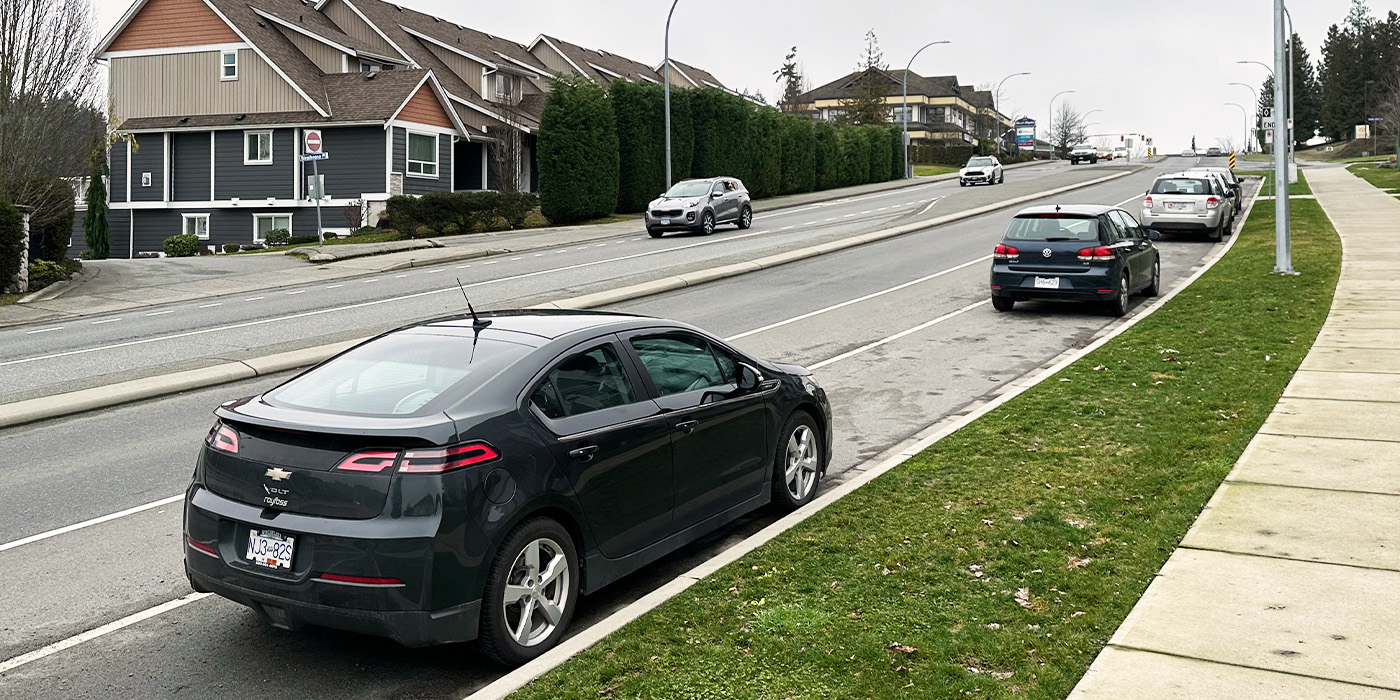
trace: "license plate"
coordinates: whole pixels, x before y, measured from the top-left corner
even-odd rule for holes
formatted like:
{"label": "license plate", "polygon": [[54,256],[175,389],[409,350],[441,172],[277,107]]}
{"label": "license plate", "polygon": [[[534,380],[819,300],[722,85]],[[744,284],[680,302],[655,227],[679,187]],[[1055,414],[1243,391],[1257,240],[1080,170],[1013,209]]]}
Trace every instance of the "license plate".
{"label": "license plate", "polygon": [[272,530],[250,531],[247,553],[244,558],[258,565],[273,569],[286,569],[290,571],[294,547],[294,538]]}
{"label": "license plate", "polygon": [[1168,211],[1190,211],[1192,208],[1192,204],[1188,203],[1175,203],[1169,202],[1165,204]]}
{"label": "license plate", "polygon": [[1036,277],[1034,284],[1035,288],[1050,289],[1058,289],[1060,286],[1060,278],[1048,277]]}
{"label": "license plate", "polygon": [[663,225],[670,225],[671,223],[671,219],[667,218],[662,218],[659,222]]}

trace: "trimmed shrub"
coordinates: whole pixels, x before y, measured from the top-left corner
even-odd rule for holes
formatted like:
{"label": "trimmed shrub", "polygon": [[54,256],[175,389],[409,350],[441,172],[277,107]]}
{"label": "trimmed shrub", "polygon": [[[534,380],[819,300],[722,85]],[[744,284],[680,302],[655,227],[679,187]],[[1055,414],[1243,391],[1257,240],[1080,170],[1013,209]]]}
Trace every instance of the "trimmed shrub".
{"label": "trimmed shrub", "polygon": [[889,132],[889,137],[892,156],[891,169],[891,179],[897,180],[904,179],[906,171],[905,164],[905,156],[903,146],[903,130],[899,127],[890,127]]}
{"label": "trimmed shrub", "polygon": [[555,78],[552,82],[543,111],[538,142],[539,186],[545,218],[556,224],[569,224],[609,215],[617,208],[619,189],[619,145],[616,121],[612,105],[603,89],[588,80]]}
{"label": "trimmed shrub", "polygon": [[814,151],[815,189],[820,190],[832,189],[841,186],[843,174],[843,152],[840,146],[839,132],[833,124],[826,122],[814,124]]}
{"label": "trimmed shrub", "polygon": [[780,118],[779,129],[781,144],[781,194],[792,194],[810,192],[817,188],[816,139],[813,121],[806,117],[790,114],[782,114]]}
{"label": "trimmed shrub", "polygon": [[389,198],[386,202],[385,209],[380,219],[380,224],[409,235],[417,227],[419,198],[406,195],[396,195]]}
{"label": "trimmed shrub", "polygon": [[658,117],[664,118],[661,88],[657,85],[653,91],[646,86],[619,79],[610,85],[609,95],[614,111],[619,148],[619,184],[618,211],[626,213],[640,212],[657,194],[665,189],[664,156],[664,123],[658,123]]}
{"label": "trimmed shrub", "polygon": [[754,198],[767,198],[779,195],[782,187],[782,153],[781,124],[778,111],[768,107],[757,107],[749,118],[748,141],[745,152],[749,163],[745,183]]}
{"label": "trimmed shrub", "polygon": [[691,115],[694,132],[694,154],[690,177],[703,178],[719,176],[739,177],[752,189],[749,157],[744,152],[749,142],[749,120],[754,111],[753,105],[743,98],[714,88],[704,88],[693,92],[690,97]]}
{"label": "trimmed shrub", "polygon": [[892,170],[890,144],[888,136],[888,128],[883,126],[868,125],[860,127],[868,144],[869,173],[866,181],[872,183],[889,181]]}
{"label": "trimmed shrub", "polygon": [[381,230],[372,226],[363,226],[351,232],[350,236],[353,237],[367,235],[377,234],[381,232]]}
{"label": "trimmed shrub", "polygon": [[[695,144],[694,127],[691,111],[691,99],[694,91],[687,89],[678,89],[672,85],[671,94],[672,177],[676,180],[685,179],[692,170]],[[656,105],[657,113],[656,119],[659,136],[660,153],[664,154],[665,146],[665,130],[664,87],[652,87],[660,96]],[[664,186],[655,191],[659,193],[666,189]],[[664,181],[664,170],[661,177]]]}
{"label": "trimmed shrub", "polygon": [[954,167],[962,167],[974,154],[974,149],[971,145],[957,146],[911,145],[911,163],[925,165],[940,165]]}
{"label": "trimmed shrub", "polygon": [[69,279],[82,268],[82,263],[78,260],[65,259],[60,262],[39,260],[29,264],[28,269],[29,292],[37,291],[58,282],[65,281]]}
{"label": "trimmed shrub", "polygon": [[25,263],[26,250],[24,244],[24,223],[23,216],[17,208],[0,200],[0,292],[5,289],[19,272],[20,266]]}
{"label": "trimmed shrub", "polygon": [[[164,252],[169,257],[192,257],[198,255],[200,251],[199,238],[193,234],[180,234],[166,239],[163,243]],[[272,232],[269,232],[270,240]]]}
{"label": "trimmed shrub", "polygon": [[510,229],[518,229],[523,227],[527,218],[532,211],[540,206],[539,197],[533,193],[517,192],[515,193],[482,193],[495,195],[494,213],[507,224]]}
{"label": "trimmed shrub", "polygon": [[840,186],[847,187],[868,183],[870,163],[869,149],[870,145],[863,130],[855,128],[843,128],[838,130],[842,169]]}
{"label": "trimmed shrub", "polygon": [[[301,236],[289,236],[283,245],[293,245],[297,246],[317,244],[321,241],[317,236],[309,235]],[[328,235],[327,238],[334,238],[334,235]]]}
{"label": "trimmed shrub", "polygon": [[265,236],[265,242],[270,246],[281,246],[289,244],[291,240],[291,235],[289,231],[285,229],[272,229],[267,232]]}
{"label": "trimmed shrub", "polygon": [[224,253],[234,253],[240,251],[240,245],[235,243],[228,243],[223,245],[222,250],[223,248]]}

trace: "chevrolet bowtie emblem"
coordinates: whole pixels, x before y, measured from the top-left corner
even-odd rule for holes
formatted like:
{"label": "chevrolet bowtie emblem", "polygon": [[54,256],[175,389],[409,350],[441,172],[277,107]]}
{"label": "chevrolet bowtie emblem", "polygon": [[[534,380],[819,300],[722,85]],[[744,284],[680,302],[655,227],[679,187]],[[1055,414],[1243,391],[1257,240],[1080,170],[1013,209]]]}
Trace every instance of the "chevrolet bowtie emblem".
{"label": "chevrolet bowtie emblem", "polygon": [[265,477],[273,479],[275,481],[283,481],[289,479],[291,475],[291,472],[280,468],[270,468],[265,473]]}

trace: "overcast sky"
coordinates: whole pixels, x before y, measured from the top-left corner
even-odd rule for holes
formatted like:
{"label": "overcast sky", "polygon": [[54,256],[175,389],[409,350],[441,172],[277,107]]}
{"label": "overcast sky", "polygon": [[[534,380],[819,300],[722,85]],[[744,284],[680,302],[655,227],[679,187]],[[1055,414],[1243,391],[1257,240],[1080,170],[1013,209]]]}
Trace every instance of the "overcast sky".
{"label": "overcast sky", "polygon": [[[1202,149],[1224,135],[1240,141],[1246,122],[1238,109],[1223,104],[1234,101],[1250,109],[1253,98],[1245,88],[1227,85],[1237,80],[1257,87],[1267,75],[1262,67],[1235,64],[1241,59],[1272,63],[1272,0],[1171,0],[1165,3],[1122,0],[1002,0],[1000,16],[985,15],[982,2],[935,0],[750,0],[736,3],[680,0],[672,26],[671,52],[679,60],[710,70],[729,87],[761,91],[773,103],[779,89],[772,76],[789,48],[796,45],[810,83],[816,87],[852,71],[862,54],[865,31],[874,28],[888,64],[901,69],[915,50],[933,40],[952,40],[952,45],[930,47],[914,62],[913,71],[925,75],[957,75],[963,84],[995,83],[1010,73],[1030,71],[1034,74],[1006,81],[1002,94],[1003,111],[1014,117],[1026,115],[1045,123],[1051,96],[1062,90],[1078,91],[1063,98],[1082,111],[1103,110],[1090,117],[1092,133],[1141,133],[1153,137],[1158,148],[1181,150],[1195,135]],[[526,44],[541,32],[655,65],[661,63],[667,0],[527,0],[511,3],[463,2],[459,0],[400,0],[404,5]],[[1351,0],[1293,0],[1290,7],[1299,35],[1316,62],[1329,25],[1344,21]],[[120,0],[95,0],[103,32],[112,26],[131,3]],[[1375,16],[1400,10],[1400,0],[1370,0]]]}

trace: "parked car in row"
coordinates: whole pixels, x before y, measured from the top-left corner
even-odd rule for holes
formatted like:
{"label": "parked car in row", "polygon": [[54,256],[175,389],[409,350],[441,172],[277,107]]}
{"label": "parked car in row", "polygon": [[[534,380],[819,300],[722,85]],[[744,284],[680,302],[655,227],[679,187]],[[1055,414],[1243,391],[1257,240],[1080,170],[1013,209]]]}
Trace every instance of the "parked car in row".
{"label": "parked car in row", "polygon": [[1140,292],[1148,296],[1158,295],[1161,285],[1160,255],[1152,240],[1160,236],[1154,231],[1143,229],[1129,213],[1114,207],[1098,205],[1036,206],[1017,213],[994,254],[991,275],[991,300],[996,311],[1011,311],[1017,301],[1035,300],[1096,302],[1102,304],[1112,316],[1126,315],[1131,295]]}
{"label": "parked car in row", "polygon": [[1195,167],[1187,170],[1188,173],[1201,172],[1211,173],[1219,176],[1235,195],[1233,199],[1235,213],[1240,212],[1243,206],[1242,185],[1234,171],[1228,168],[1216,167]]}
{"label": "parked car in row", "polygon": [[719,224],[733,223],[740,229],[747,229],[752,225],[753,213],[749,192],[740,180],[730,177],[683,180],[648,205],[644,213],[645,226],[651,237],[658,238],[668,231],[688,231],[710,235]]}
{"label": "parked car in row", "polygon": [[826,394],[806,369],[756,358],[695,327],[662,319],[598,312],[519,311],[446,318],[407,326],[367,341],[257,396],[223,404],[199,454],[184,505],[184,565],[192,588],[246,604],[279,629],[316,625],[393,638],[408,647],[477,639],[488,657],[516,666],[542,654],[565,636],[581,595],[589,594],[767,503],[788,511],[810,503],[829,464],[832,417]]}
{"label": "parked car in row", "polygon": [[1143,199],[1141,223],[1144,227],[1160,232],[1187,233],[1204,233],[1212,240],[1221,240],[1233,221],[1234,205],[1232,201],[1236,196],[1218,175],[1207,172],[1182,172],[1158,177]]}
{"label": "parked car in row", "polygon": [[1004,182],[1004,167],[995,156],[981,156],[971,158],[964,168],[959,171],[959,185],[964,187],[979,184],[1000,184]]}

